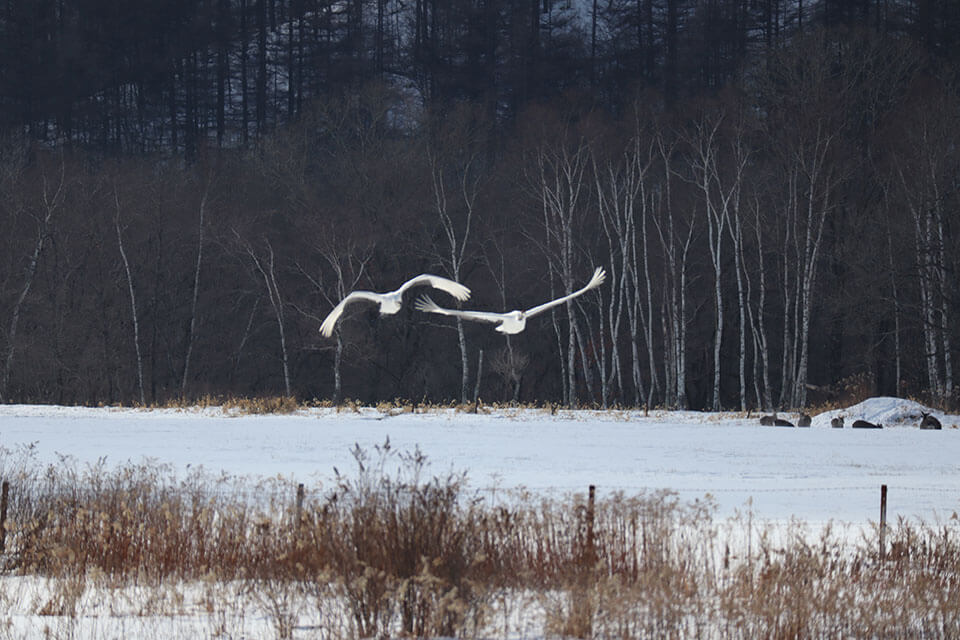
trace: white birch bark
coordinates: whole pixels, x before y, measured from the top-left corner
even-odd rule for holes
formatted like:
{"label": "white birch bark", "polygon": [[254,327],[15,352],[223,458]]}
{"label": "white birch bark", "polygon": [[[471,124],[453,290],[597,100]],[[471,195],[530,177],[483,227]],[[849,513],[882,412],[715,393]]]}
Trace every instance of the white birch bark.
{"label": "white birch bark", "polygon": [[[624,285],[627,269],[626,263],[627,255],[623,245],[626,240],[624,230],[621,226],[620,207],[621,202],[617,196],[621,183],[612,162],[606,164],[604,170],[599,169],[597,159],[593,156],[592,164],[596,203],[600,220],[607,246],[608,264],[607,269],[611,292],[608,298],[607,308],[611,347],[610,373],[608,374],[605,345],[601,342],[603,349],[598,362],[601,382],[601,405],[606,408],[610,391],[608,376],[616,383],[619,378],[619,353],[618,348],[620,319]],[[601,332],[604,328],[603,314],[601,314]]]}
{"label": "white birch bark", "polygon": [[[721,409],[720,389],[721,385],[721,356],[725,316],[723,292],[724,270],[723,250],[725,237],[730,234],[734,242],[735,260],[737,260],[737,235],[730,229],[731,219],[739,214],[739,200],[747,153],[742,143],[740,127],[735,125],[729,161],[724,163],[720,158],[722,144],[720,138],[720,128],[726,118],[725,113],[707,114],[697,122],[688,140],[692,153],[693,180],[700,190],[706,216],[710,251],[714,275],[714,295],[716,316],[714,337],[712,410]],[[740,396],[741,406],[745,405],[744,342],[742,285],[739,268],[735,268],[737,275],[741,315],[740,384]],[[731,172],[724,167],[733,167]]]}
{"label": "white birch bark", "polygon": [[[589,152],[586,142],[582,139],[569,148],[563,141],[540,146],[536,155],[538,185],[543,208],[547,256],[560,280],[565,296],[573,291],[575,282],[574,264],[575,240],[575,229],[582,205],[580,201],[585,180],[585,172],[589,165]],[[565,387],[565,406],[575,407],[577,403],[576,384],[576,340],[578,324],[575,306],[571,300],[565,303],[569,325],[567,332],[565,372],[567,381]],[[551,310],[554,324],[561,346],[560,331],[556,310]]]}
{"label": "white birch bark", "polygon": [[942,349],[943,369],[943,380],[941,394],[941,399],[946,400],[953,395],[953,381],[948,296],[946,242],[944,231],[944,195],[940,186],[941,176],[931,162],[930,179],[932,190],[932,205],[929,210],[931,233],[934,239],[930,248],[934,257],[931,266],[931,273],[935,298],[937,299],[937,319],[936,332],[939,336],[938,347]]}
{"label": "white birch bark", "polygon": [[832,195],[839,181],[828,160],[835,138],[834,134],[824,131],[822,123],[818,123],[812,148],[807,156],[805,171],[808,181],[805,206],[806,218],[804,225],[804,250],[803,259],[799,361],[795,377],[796,381],[793,399],[793,407],[806,407],[808,372],[810,324],[824,230],[826,222],[833,208]]}
{"label": "white birch bark", "polygon": [[[330,307],[335,306],[360,284],[368,263],[373,255],[373,244],[359,245],[348,239],[339,237],[331,230],[326,230],[317,249],[319,255],[333,273],[333,280],[330,284],[325,276],[323,268],[318,266],[316,276],[298,264],[299,271],[311,284]],[[334,403],[339,406],[342,400],[342,366],[345,344],[340,321],[334,327],[335,338],[333,371],[334,381]],[[320,325],[322,317],[306,313]]]}
{"label": "white birch bark", "polygon": [[[895,395],[899,398],[901,391],[902,360],[901,351],[901,307],[895,267],[892,234],[891,229],[891,225],[888,221],[886,235],[887,243],[891,292],[894,309],[894,332],[895,354]],[[889,203],[887,206],[889,213]]]}
{"label": "white birch bark", "polygon": [[770,380],[770,359],[768,337],[765,320],[766,304],[766,263],[764,253],[763,224],[760,202],[755,200],[754,204],[755,222],[754,228],[756,237],[759,290],[756,317],[752,315],[752,305],[748,306],[748,310],[751,315],[751,325],[754,329],[754,343],[759,354],[758,362],[760,369],[759,374],[762,384],[762,399],[758,393],[758,401],[763,409],[769,411],[773,409],[773,395]]}
{"label": "white birch bark", "polygon": [[747,411],[747,296],[745,279],[747,271],[747,266],[744,261],[743,240],[743,222],[740,215],[739,201],[736,206],[731,209],[730,234],[733,241],[734,268],[737,276],[737,311],[740,323],[738,334],[739,342],[737,356],[738,372],[740,385],[740,411]]}
{"label": "white birch bark", "polygon": [[[529,363],[529,357],[514,348],[510,334],[505,334],[505,348],[492,357],[492,366],[504,379],[509,388],[511,401],[514,405],[519,402],[522,382],[523,372]],[[486,243],[488,250],[495,251],[495,255],[485,254],[484,261],[497,287],[501,302],[500,310],[507,310],[506,285],[507,280],[505,260],[500,240],[493,235],[490,242]]]}
{"label": "white birch bark", "polygon": [[185,399],[189,377],[190,363],[196,337],[197,312],[204,242],[205,211],[208,197],[208,187],[203,194],[199,205],[198,218],[197,258],[195,264],[191,302],[189,327],[187,339],[187,348],[185,354],[180,393],[181,399]]}
{"label": "white birch bark", "polygon": [[780,268],[780,286],[783,303],[783,325],[781,355],[780,390],[778,406],[785,406],[788,402],[788,396],[792,391],[792,366],[793,304],[796,294],[793,285],[793,272],[791,268],[795,263],[790,259],[794,257],[793,240],[796,215],[796,199],[797,180],[794,166],[787,176],[787,185],[788,189],[785,206],[780,217],[783,224],[779,254]]}
{"label": "white birch bark", "polygon": [[114,192],[116,208],[115,225],[120,253],[126,277],[126,282],[130,299],[133,331],[133,339],[135,348],[137,379],[140,405],[145,406],[145,399],[142,360],[139,337],[139,329],[138,314],[135,291],[131,271],[123,243],[123,236],[120,222],[121,208],[118,191],[115,187]]}
{"label": "white birch bark", "polygon": [[[461,170],[457,181],[464,212],[462,224],[458,225],[451,214],[447,199],[447,188],[444,170],[436,156],[431,153],[430,158],[432,185],[434,193],[434,202],[447,242],[449,255],[443,262],[455,281],[460,282],[461,275],[466,256],[466,250],[471,234],[476,199],[479,193],[480,177],[474,170],[476,157],[469,158]],[[461,359],[461,403],[467,404],[470,400],[468,348],[462,319],[457,318],[456,323]]]}
{"label": "white birch bark", "polygon": [[938,185],[938,175],[940,171],[929,131],[924,125],[920,139],[921,145],[926,145],[918,161],[922,167],[918,180],[911,180],[906,176],[902,160],[898,162],[896,168],[902,192],[911,214],[913,223],[917,279],[920,298],[920,313],[923,337],[925,363],[930,391],[936,398],[943,400],[952,393],[952,364],[950,359],[949,316],[944,288],[946,260],[944,249],[945,240],[940,209],[942,203]]}
{"label": "white birch bark", "polygon": [[262,259],[251,245],[245,243],[245,249],[253,264],[256,271],[263,280],[277,324],[281,350],[282,370],[284,385],[284,392],[286,397],[292,397],[292,386],[289,368],[289,359],[286,341],[284,306],[276,275],[275,255],[271,244],[266,240],[267,256]]}
{"label": "white birch bark", "polygon": [[245,325],[243,333],[232,358],[233,362],[233,366],[230,375],[230,382],[233,383],[237,376],[239,371],[240,365],[246,345],[252,333],[253,324],[262,298],[258,295],[250,309],[247,322]]}
{"label": "white birch bark", "polygon": [[746,266],[744,262],[742,222],[740,215],[740,209],[737,205],[731,211],[732,217],[728,228],[733,242],[733,250],[735,261],[734,269],[736,277],[739,327],[738,336],[738,360],[739,402],[740,410],[744,412],[747,408],[746,347],[747,332],[745,279]]}
{"label": "white birch bark", "polygon": [[675,173],[672,167],[674,145],[667,145],[661,136],[658,145],[658,151],[663,164],[665,175],[664,186],[665,194],[661,201],[662,209],[660,216],[654,218],[662,248],[666,257],[667,267],[664,274],[665,283],[668,329],[670,352],[668,363],[669,376],[671,380],[667,390],[667,403],[682,410],[689,407],[686,393],[687,295],[687,265],[695,227],[695,218],[690,218],[685,240],[680,232],[674,211],[670,190],[671,178]]}
{"label": "white birch bark", "polygon": [[[644,207],[644,186],[651,163],[651,157],[642,158],[639,148],[640,140],[636,139],[618,162],[610,160],[601,166],[595,159],[592,164],[597,204],[609,254],[608,269],[611,283],[607,313],[612,347],[609,368],[618,385],[621,399],[624,393],[619,348],[622,318],[626,312],[630,333],[632,382],[634,386],[634,404],[638,405],[646,393],[640,369],[638,344],[640,340],[638,332],[643,311],[640,302],[640,285],[637,260],[637,238],[636,221],[638,205]],[[606,379],[607,364],[600,363],[601,376]],[[607,400],[605,388],[603,400],[605,407]]]}
{"label": "white birch bark", "polygon": [[10,377],[13,369],[13,364],[17,346],[17,337],[21,313],[34,281],[46,241],[47,241],[55,212],[62,204],[64,199],[65,169],[61,162],[59,178],[55,187],[51,188],[44,173],[42,181],[42,192],[43,210],[37,218],[36,238],[25,269],[23,281],[10,312],[10,322],[7,335],[7,351],[5,355],[2,376],[0,380],[0,402],[6,402]]}
{"label": "white birch bark", "polygon": [[[644,278],[644,291],[646,299],[646,315],[639,313],[643,325],[646,341],[650,380],[645,401],[647,407],[654,405],[654,397],[658,389],[658,379],[656,363],[656,357],[653,339],[653,309],[652,294],[653,290],[649,262],[649,246],[647,228],[648,219],[652,216],[653,205],[652,200],[644,195],[641,228],[641,245],[643,256]],[[635,374],[639,376],[639,366]]]}
{"label": "white birch bark", "polygon": [[[740,411],[747,410],[746,343],[748,331],[746,313],[747,301],[745,289],[745,277],[747,270],[744,258],[741,201],[750,153],[744,138],[746,134],[743,121],[738,121],[735,126],[729,145],[730,151],[729,162],[724,164],[733,166],[734,170],[728,178],[729,186],[724,201],[724,213],[728,220],[727,228],[733,241],[734,269],[736,277],[739,327],[738,332],[738,374]],[[716,181],[721,184],[719,173]]]}

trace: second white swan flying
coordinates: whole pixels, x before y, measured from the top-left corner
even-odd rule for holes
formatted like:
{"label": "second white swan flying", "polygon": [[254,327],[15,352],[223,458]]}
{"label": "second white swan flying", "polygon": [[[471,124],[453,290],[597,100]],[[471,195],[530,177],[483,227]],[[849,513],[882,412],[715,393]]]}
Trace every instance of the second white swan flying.
{"label": "second white swan flying", "polygon": [[421,295],[415,304],[415,308],[421,311],[463,318],[463,319],[490,323],[498,325],[494,330],[506,334],[516,334],[524,331],[528,319],[578,296],[598,286],[604,282],[606,275],[603,268],[598,267],[587,285],[580,289],[565,296],[534,307],[525,311],[515,310],[504,313],[473,311],[465,311],[443,308],[438,305],[427,295]]}
{"label": "second white swan flying", "polygon": [[455,281],[439,276],[427,274],[422,274],[407,281],[398,289],[391,292],[383,293],[361,290],[353,291],[341,300],[328,315],[320,327],[320,333],[327,338],[332,335],[336,323],[342,314],[346,305],[358,301],[368,301],[377,303],[379,307],[379,313],[383,315],[389,315],[398,313],[402,307],[403,295],[408,289],[419,286],[428,286],[445,291],[457,299],[463,301],[470,297],[470,289]]}

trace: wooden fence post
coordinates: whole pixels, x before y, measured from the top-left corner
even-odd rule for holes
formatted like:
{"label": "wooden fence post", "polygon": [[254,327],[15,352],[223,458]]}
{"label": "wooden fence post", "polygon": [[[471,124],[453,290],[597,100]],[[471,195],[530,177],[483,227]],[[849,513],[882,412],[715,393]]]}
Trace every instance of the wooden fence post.
{"label": "wooden fence post", "polygon": [[881,560],[885,560],[885,541],[886,521],[887,499],[887,485],[882,483],[881,488],[880,519],[879,532],[879,556]]}
{"label": "wooden fence post", "polygon": [[591,484],[588,491],[588,501],[586,517],[587,521],[586,558],[589,570],[592,571],[597,559],[595,545],[594,520],[595,518],[595,500],[596,486]]}
{"label": "wooden fence post", "polygon": [[299,533],[301,527],[302,519],[303,505],[305,494],[304,483],[299,483],[297,489],[296,499],[295,526],[295,530]]}
{"label": "wooden fence post", "polygon": [[8,506],[9,482],[5,480],[2,483],[2,490],[0,490],[0,553],[3,553],[5,549],[5,544],[6,530],[5,525]]}

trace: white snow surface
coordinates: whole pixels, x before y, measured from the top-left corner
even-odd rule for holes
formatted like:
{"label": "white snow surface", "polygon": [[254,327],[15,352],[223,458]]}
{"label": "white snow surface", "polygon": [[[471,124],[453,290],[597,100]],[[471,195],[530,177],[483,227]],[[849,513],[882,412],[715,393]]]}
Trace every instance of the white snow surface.
{"label": "white snow surface", "polygon": [[[241,415],[216,408],[151,410],[0,404],[0,446],[12,451],[31,445],[39,464],[58,464],[62,455],[83,466],[105,458],[108,466],[149,461],[171,465],[178,473],[200,467],[212,473],[259,478],[280,476],[321,488],[330,486],[337,470],[348,476],[357,470],[351,452],[355,444],[370,450],[388,440],[397,451],[421,450],[428,458],[430,473],[466,472],[470,487],[477,490],[522,488],[545,494],[582,493],[595,484],[599,493],[619,491],[632,495],[663,489],[674,490],[684,502],[709,496],[716,501],[719,518],[750,510],[757,519],[864,523],[878,520],[880,485],[888,485],[888,518],[915,518],[931,524],[944,521],[960,513],[960,416],[933,412],[944,425],[941,431],[919,431],[921,404],[907,400],[883,397],[814,416],[811,429],[760,426],[757,415],[679,411],[556,411],[501,408],[477,415],[447,409],[415,414],[364,409],[306,409],[290,415]],[[855,430],[848,427],[857,418],[883,424],[883,430]],[[842,414],[846,419],[846,429],[830,429],[830,418]],[[797,414],[779,414],[795,422]]]}

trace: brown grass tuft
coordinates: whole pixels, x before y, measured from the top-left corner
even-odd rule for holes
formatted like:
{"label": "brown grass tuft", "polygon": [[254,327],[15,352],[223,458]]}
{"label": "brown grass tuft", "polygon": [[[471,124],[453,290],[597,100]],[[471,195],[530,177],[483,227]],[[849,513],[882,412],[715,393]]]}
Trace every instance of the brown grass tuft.
{"label": "brown grass tuft", "polygon": [[[78,616],[88,590],[126,585],[156,588],[191,580],[204,586],[202,604],[221,635],[231,635],[230,622],[242,618],[237,602],[254,602],[280,638],[291,637],[305,615],[329,631],[325,637],[469,637],[510,635],[507,611],[514,605],[538,610],[545,636],[636,639],[652,637],[781,638],[960,638],[960,521],[933,526],[901,520],[888,531],[886,558],[879,557],[876,531],[855,541],[827,527],[816,537],[796,522],[785,537],[755,526],[751,518],[717,523],[711,501],[680,502],[673,492],[549,498],[517,491],[490,497],[470,492],[463,473],[432,476],[421,452],[398,452],[387,442],[371,451],[355,448],[356,472],[339,476],[331,489],[309,488],[298,508],[296,485],[278,480],[257,483],[193,473],[181,479],[163,464],[126,465],[110,470],[102,463],[79,469],[67,459],[43,470],[32,464],[30,450],[0,452],[0,469],[12,484],[3,569],[23,575],[49,578],[50,589],[34,604],[36,613],[63,618]],[[146,608],[160,610],[170,598],[157,597]]]}

